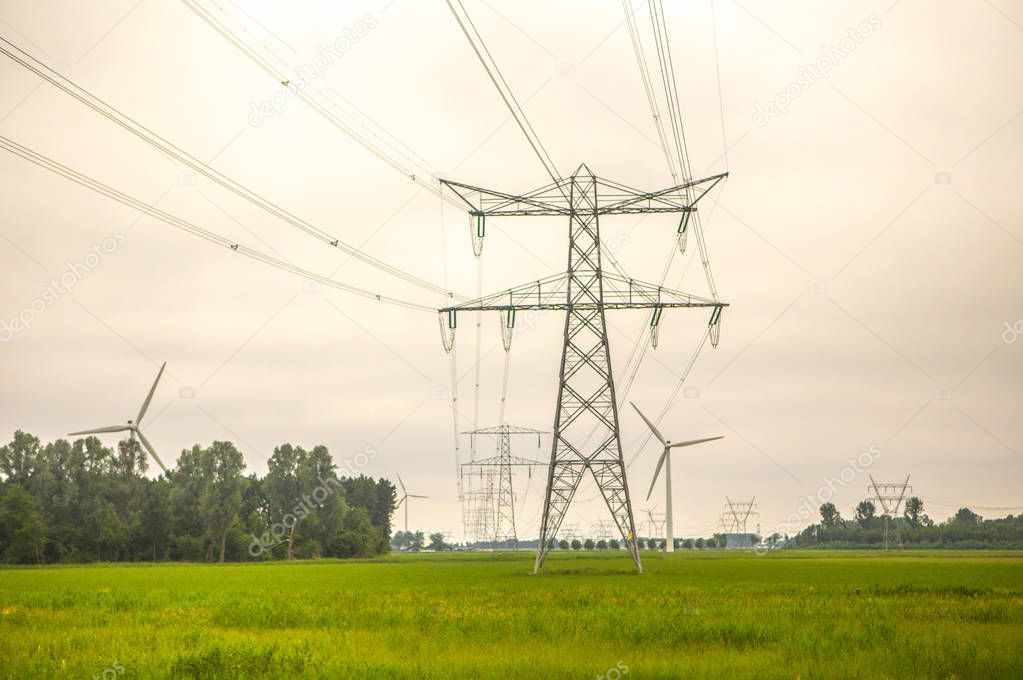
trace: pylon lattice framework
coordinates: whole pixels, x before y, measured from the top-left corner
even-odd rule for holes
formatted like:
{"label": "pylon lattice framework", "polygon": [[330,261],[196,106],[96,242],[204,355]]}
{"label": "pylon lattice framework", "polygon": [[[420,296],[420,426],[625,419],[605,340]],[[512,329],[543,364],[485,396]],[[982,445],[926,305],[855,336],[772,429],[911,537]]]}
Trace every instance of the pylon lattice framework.
{"label": "pylon lattice framework", "polygon": [[[466,532],[470,539],[477,542],[492,541],[496,544],[507,541],[517,548],[517,532],[515,522],[515,500],[511,468],[522,466],[528,467],[545,465],[540,461],[512,456],[511,435],[532,435],[537,437],[537,447],[542,431],[504,424],[499,426],[475,429],[462,433],[474,438],[480,435],[497,436],[498,447],[497,456],[473,460],[462,464],[463,485],[469,489],[463,492],[463,520]],[[479,488],[472,489],[472,481],[477,475],[482,483]]]}
{"label": "pylon lattice framework", "polygon": [[[597,177],[583,164],[571,176],[524,195],[513,195],[449,181],[443,182],[467,204],[475,232],[483,236],[487,216],[565,216],[569,218],[568,270],[561,274],[440,310],[446,318],[445,348],[449,347],[457,322],[457,312],[493,310],[502,313],[502,328],[513,328],[518,310],[566,310],[554,432],[545,499],[534,572],[540,569],[586,470],[590,470],[618,529],[639,571],[643,571],[636,541],[635,523],[626,479],[605,315],[607,309],[652,309],[651,326],[656,328],[664,308],[710,307],[711,340],[715,344],[724,303],[606,273],[601,268],[600,215],[654,213],[680,213],[679,233],[683,233],[700,199],[728,173],[692,181],[656,192],[644,192]],[[595,444],[587,443],[595,429]]]}
{"label": "pylon lattice framework", "polygon": [[726,496],[726,510],[722,513],[721,520],[722,529],[727,533],[748,534],[748,524],[751,518],[758,517],[759,513],[756,509],[756,502],[755,497],[749,502],[733,502]]}
{"label": "pylon lattice framework", "polygon": [[[877,483],[872,476],[868,475],[872,484],[866,490],[874,495],[869,500],[876,501],[881,505],[884,523],[883,530],[883,550],[887,551],[889,547],[889,524],[893,517],[897,517],[901,506],[906,494],[911,492],[912,488],[909,484],[909,474],[903,483]],[[895,522],[895,536],[897,544],[901,547],[901,536],[898,523]]]}

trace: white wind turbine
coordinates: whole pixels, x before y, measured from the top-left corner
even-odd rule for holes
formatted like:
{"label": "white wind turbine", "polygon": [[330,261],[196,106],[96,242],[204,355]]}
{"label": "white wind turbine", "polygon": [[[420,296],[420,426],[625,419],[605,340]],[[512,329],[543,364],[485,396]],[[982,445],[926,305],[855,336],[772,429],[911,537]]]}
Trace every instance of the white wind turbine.
{"label": "white wind turbine", "polygon": [[139,428],[139,423],[147,411],[167,362],[164,362],[135,420],[128,420],[126,425],[117,425],[70,433],[69,436],[122,432],[126,431],[130,432],[130,437],[133,442],[137,435],[142,444],[163,471],[168,471],[154,449]]}
{"label": "white wind turbine", "polygon": [[666,535],[665,548],[666,552],[674,552],[672,497],[671,466],[671,458],[669,454],[671,449],[693,445],[723,438],[722,436],[718,436],[673,443],[665,439],[655,426],[639,409],[634,403],[630,402],[634,408],[651,430],[653,434],[663,446],[663,451],[658,461],[648,494],[647,501],[651,496],[662,466],[665,467],[666,501]]}
{"label": "white wind turbine", "polygon": [[404,515],[405,532],[408,533],[408,504],[407,499],[412,498],[418,498],[425,499],[429,497],[424,495],[409,494],[399,474],[398,479],[402,491],[402,495],[395,507],[398,508],[404,503],[405,504]]}

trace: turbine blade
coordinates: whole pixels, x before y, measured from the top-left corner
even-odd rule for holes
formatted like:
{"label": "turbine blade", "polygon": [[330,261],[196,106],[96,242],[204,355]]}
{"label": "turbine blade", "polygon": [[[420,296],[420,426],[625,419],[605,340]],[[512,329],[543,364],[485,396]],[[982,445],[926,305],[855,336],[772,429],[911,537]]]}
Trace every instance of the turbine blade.
{"label": "turbine blade", "polygon": [[166,366],[166,362],[164,362],[160,369],[152,386],[145,400],[135,421],[135,424],[138,425],[148,409],[152,398],[154,394],[159,381]]}
{"label": "turbine blade", "polygon": [[166,473],[167,469],[148,440],[141,431],[136,428],[133,430],[138,434],[140,441],[162,470]]}
{"label": "turbine blade", "polygon": [[690,441],[671,443],[670,448],[689,446],[710,441],[718,440],[723,438],[723,436],[716,436],[712,437],[691,440]]}
{"label": "turbine blade", "polygon": [[653,423],[642,412],[634,402],[629,402],[648,426],[659,441],[664,445],[667,443],[665,439]]}
{"label": "turbine blade", "polygon": [[118,432],[130,430],[131,428],[127,426],[111,426],[107,427],[99,428],[89,430],[69,433],[68,436],[85,435],[91,434],[108,433]]}
{"label": "turbine blade", "polygon": [[651,496],[664,462],[667,457],[668,453],[668,448],[666,447],[662,453],[661,457],[659,459],[651,484],[650,489],[647,496],[648,501]]}

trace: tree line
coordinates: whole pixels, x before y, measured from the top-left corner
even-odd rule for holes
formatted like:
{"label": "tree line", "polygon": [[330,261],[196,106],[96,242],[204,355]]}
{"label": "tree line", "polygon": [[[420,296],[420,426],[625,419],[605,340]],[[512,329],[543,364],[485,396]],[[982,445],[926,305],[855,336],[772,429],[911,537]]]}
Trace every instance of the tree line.
{"label": "tree line", "polygon": [[846,520],[832,502],[820,506],[820,522],[809,526],[794,537],[790,544],[795,546],[840,548],[877,547],[883,544],[886,522],[890,545],[897,541],[908,547],[920,548],[991,549],[1023,549],[1023,515],[992,519],[986,519],[967,507],[960,508],[953,516],[942,522],[936,522],[924,512],[924,502],[918,497],[910,497],[906,502],[902,515],[886,518],[871,500],[863,500],[854,508],[852,518]]}
{"label": "tree line", "polygon": [[214,442],[206,448],[196,445],[182,452],[175,467],[157,478],[146,478],[147,456],[136,440],[123,440],[113,449],[105,447],[96,437],[43,444],[31,434],[17,431],[12,441],[0,448],[0,561],[11,563],[51,563],[107,561],[231,561],[329,557],[368,557],[390,551],[391,515],[395,507],[396,489],[388,480],[367,478],[346,460],[343,477],[325,446],[308,449],[286,443],[274,449],[266,475],[245,474],[244,458],[231,442]]}

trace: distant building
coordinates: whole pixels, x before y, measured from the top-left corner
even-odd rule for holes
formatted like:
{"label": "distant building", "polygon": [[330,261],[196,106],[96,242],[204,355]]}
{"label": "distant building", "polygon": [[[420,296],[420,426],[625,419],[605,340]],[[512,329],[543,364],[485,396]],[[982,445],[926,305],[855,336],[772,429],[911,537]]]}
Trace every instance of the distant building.
{"label": "distant building", "polygon": [[752,549],[756,543],[756,535],[748,533],[725,533],[725,549]]}

